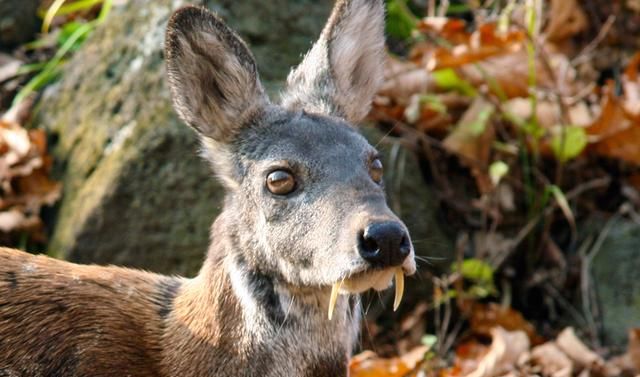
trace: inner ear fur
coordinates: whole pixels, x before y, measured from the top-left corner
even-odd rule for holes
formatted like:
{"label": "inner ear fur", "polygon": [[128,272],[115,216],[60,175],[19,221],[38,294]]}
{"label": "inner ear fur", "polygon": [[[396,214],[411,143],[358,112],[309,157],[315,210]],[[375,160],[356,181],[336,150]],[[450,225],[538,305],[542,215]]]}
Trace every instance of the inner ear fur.
{"label": "inner ear fur", "polygon": [[385,56],[384,17],[384,0],[338,0],[328,21],[323,30],[319,39],[300,64],[289,76],[287,80],[288,86],[282,98],[282,105],[294,109],[302,109],[312,112],[343,117],[353,123],[360,121],[367,115],[374,95],[382,83]]}
{"label": "inner ear fur", "polygon": [[176,11],[169,21],[165,42],[165,51],[168,79],[174,106],[179,116],[203,136],[221,143],[229,143],[241,128],[246,126],[269,102],[259,79],[255,60],[244,42],[218,17],[204,8],[192,6],[187,6]]}

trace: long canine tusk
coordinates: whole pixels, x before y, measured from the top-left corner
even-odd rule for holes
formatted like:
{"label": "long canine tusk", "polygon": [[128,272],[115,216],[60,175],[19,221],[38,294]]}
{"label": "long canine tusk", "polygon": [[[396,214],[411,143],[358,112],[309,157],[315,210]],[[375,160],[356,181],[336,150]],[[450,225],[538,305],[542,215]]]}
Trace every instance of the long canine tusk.
{"label": "long canine tusk", "polygon": [[328,311],[328,320],[332,320],[333,313],[336,303],[339,291],[341,287],[342,283],[342,281],[340,282],[334,283],[331,293]]}
{"label": "long canine tusk", "polygon": [[401,267],[398,267],[395,272],[395,297],[393,306],[393,310],[396,311],[400,304],[401,303],[404,291],[404,274]]}

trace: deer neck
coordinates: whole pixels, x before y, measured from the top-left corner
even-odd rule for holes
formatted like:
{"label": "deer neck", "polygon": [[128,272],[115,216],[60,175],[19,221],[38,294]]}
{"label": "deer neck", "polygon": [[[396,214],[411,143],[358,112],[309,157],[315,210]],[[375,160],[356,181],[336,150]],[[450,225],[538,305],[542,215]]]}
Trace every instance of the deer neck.
{"label": "deer neck", "polygon": [[259,371],[270,371],[262,375],[289,375],[312,376],[325,374],[305,374],[310,370],[328,370],[340,377],[345,370],[347,360],[357,338],[360,316],[360,305],[358,296],[340,296],[331,322],[327,317],[330,288],[298,288],[287,285],[250,267],[242,257],[243,253],[234,247],[232,232],[225,232],[214,224],[213,240],[207,258],[198,276],[184,283],[175,301],[173,315],[167,330],[174,333],[164,339],[179,338],[183,344],[169,346],[172,350],[183,349],[185,355],[207,355],[189,363],[191,368],[199,363],[204,368],[196,373],[205,373],[207,365],[221,365]]}

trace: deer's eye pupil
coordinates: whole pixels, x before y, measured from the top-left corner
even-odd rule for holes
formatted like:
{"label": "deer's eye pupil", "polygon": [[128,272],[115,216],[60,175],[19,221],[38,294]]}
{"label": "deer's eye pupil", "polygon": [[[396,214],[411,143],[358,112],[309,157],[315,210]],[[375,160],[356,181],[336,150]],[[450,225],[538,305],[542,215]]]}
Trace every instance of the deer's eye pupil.
{"label": "deer's eye pupil", "polygon": [[381,161],[379,158],[375,158],[370,164],[369,170],[372,180],[377,183],[380,184],[382,183],[383,173],[383,166]]}
{"label": "deer's eye pupil", "polygon": [[266,181],[266,185],[268,190],[272,193],[278,195],[286,195],[290,193],[295,189],[296,183],[295,179],[291,173],[285,170],[276,170],[268,174]]}

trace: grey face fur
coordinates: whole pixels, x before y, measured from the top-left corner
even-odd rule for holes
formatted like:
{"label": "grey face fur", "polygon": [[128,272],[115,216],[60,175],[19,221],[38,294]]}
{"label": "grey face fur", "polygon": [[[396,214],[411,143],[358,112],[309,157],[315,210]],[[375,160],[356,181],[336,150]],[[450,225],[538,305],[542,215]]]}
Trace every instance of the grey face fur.
{"label": "grey face fur", "polygon": [[[398,224],[408,239],[407,229],[387,207],[382,186],[372,178],[371,167],[378,153],[352,126],[367,114],[371,100],[381,81],[384,51],[384,9],[382,0],[344,0],[338,2],[319,40],[298,67],[289,75],[288,86],[279,105],[271,103],[260,84],[254,59],[244,43],[218,18],[204,9],[189,7],[178,11],[170,21],[167,38],[167,64],[174,105],[181,117],[200,134],[206,155],[229,191],[224,210],[224,217],[239,258],[252,269],[294,287],[324,287],[350,277],[354,282],[347,289],[354,293],[373,287],[379,289],[386,288],[390,280],[389,265],[373,268],[358,252],[364,230],[371,224],[388,222]],[[266,186],[268,174],[278,170],[286,171],[295,178],[295,189],[287,195],[275,195]],[[400,262],[406,274],[414,273],[413,249],[409,242],[410,254]]]}

